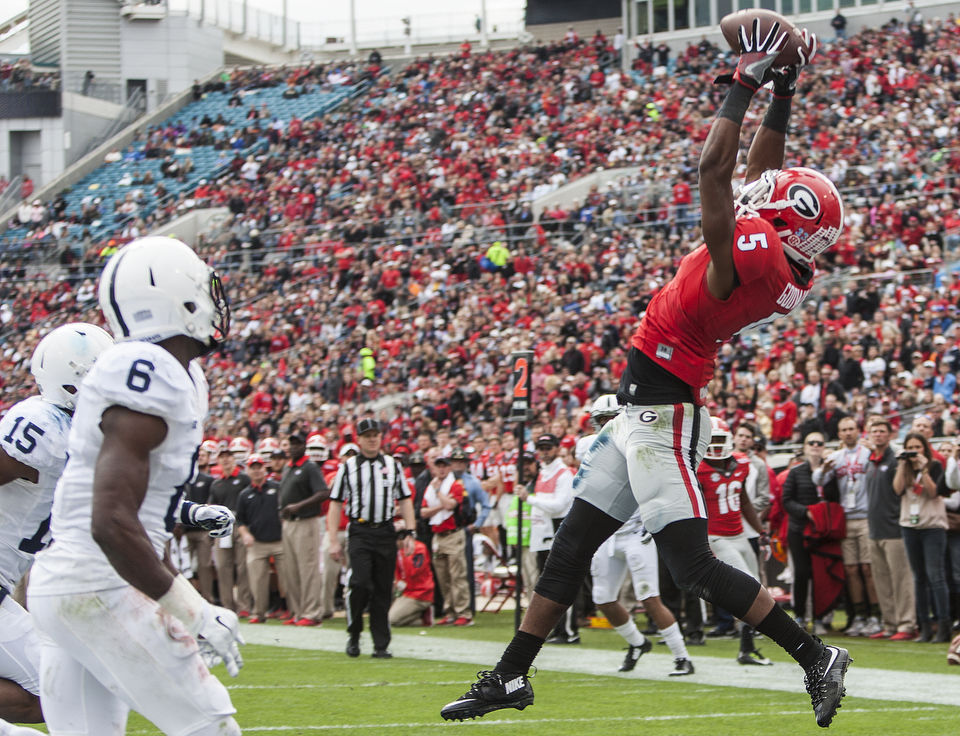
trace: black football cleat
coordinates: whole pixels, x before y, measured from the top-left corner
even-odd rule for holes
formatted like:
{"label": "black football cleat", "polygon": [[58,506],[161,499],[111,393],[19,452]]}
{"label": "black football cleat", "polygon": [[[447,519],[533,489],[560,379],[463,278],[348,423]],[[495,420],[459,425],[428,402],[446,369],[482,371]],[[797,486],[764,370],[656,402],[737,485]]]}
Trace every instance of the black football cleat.
{"label": "black football cleat", "polygon": [[841,699],[845,696],[844,677],[851,661],[848,650],[830,645],[826,645],[820,658],[806,673],[804,680],[807,692],[810,695],[818,726],[827,728],[841,705]]}
{"label": "black football cleat", "polygon": [[482,671],[477,674],[478,679],[465,694],[456,700],[444,706],[441,710],[441,717],[446,720],[461,720],[479,717],[496,710],[511,708],[521,710],[534,703],[534,694],[527,675],[516,673],[501,673],[490,671]]}
{"label": "black football cleat", "polygon": [[351,635],[348,640],[345,651],[349,657],[359,657],[360,653],[359,638],[358,636]]}
{"label": "black football cleat", "polygon": [[673,677],[690,675],[694,674],[695,670],[693,664],[689,659],[683,658],[675,659],[675,665],[674,670],[667,675]]}
{"label": "black football cleat", "polygon": [[641,645],[630,645],[627,650],[627,653],[618,671],[623,672],[632,671],[635,667],[640,657],[652,650],[653,644],[649,638],[645,638]]}

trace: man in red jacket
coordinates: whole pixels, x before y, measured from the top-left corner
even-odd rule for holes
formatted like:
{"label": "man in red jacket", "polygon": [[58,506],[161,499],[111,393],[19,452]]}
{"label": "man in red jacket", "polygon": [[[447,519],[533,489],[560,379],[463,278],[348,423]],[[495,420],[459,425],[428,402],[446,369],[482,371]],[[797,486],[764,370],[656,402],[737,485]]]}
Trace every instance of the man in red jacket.
{"label": "man in red jacket", "polygon": [[396,597],[389,610],[390,626],[432,625],[432,606],[434,598],[434,581],[430,566],[430,555],[426,546],[422,541],[416,540],[413,549],[409,554],[404,553],[402,544],[398,544],[397,564],[395,575],[395,590],[401,594]]}
{"label": "man in red jacket", "polygon": [[779,397],[780,401],[774,408],[772,417],[771,440],[772,444],[781,444],[791,441],[793,429],[798,417],[798,409],[796,404],[790,397],[789,389],[783,387],[780,391]]}

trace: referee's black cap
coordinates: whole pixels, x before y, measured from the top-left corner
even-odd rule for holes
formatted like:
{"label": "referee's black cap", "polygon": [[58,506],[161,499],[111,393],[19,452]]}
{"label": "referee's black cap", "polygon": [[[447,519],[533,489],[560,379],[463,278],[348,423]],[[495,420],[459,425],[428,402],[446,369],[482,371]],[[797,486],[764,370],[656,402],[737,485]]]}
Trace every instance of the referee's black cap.
{"label": "referee's black cap", "polygon": [[380,431],[380,427],[379,423],[375,418],[365,417],[358,421],[356,427],[356,433],[358,437],[366,433],[375,431],[379,433]]}

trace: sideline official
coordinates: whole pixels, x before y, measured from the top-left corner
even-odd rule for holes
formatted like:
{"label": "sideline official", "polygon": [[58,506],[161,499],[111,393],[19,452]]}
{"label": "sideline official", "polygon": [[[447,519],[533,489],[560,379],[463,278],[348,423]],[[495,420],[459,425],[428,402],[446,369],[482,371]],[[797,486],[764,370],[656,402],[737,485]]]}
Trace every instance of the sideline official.
{"label": "sideline official", "polygon": [[356,431],[360,454],[345,460],[340,466],[333,484],[327,518],[330,556],[341,561],[343,550],[336,535],[341,509],[345,507],[349,522],[347,536],[350,567],[347,576],[345,596],[346,600],[348,641],[346,649],[347,656],[356,657],[360,655],[359,638],[363,628],[363,611],[369,606],[371,631],[375,658],[390,658],[389,646],[391,635],[388,614],[392,599],[392,590],[397,551],[394,517],[399,509],[405,527],[398,533],[405,537],[403,553],[412,553],[415,522],[410,490],[401,464],[390,455],[381,453],[382,436],[378,422],[371,418],[363,418],[357,423]]}

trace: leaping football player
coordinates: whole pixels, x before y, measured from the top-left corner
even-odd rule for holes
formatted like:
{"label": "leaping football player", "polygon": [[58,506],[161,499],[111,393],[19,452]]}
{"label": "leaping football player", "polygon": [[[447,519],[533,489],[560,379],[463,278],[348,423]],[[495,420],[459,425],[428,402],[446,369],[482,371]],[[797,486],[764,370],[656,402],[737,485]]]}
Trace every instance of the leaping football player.
{"label": "leaping football player", "polygon": [[[573,482],[576,498],[557,535],[521,626],[493,670],[482,672],[469,691],[440,710],[444,720],[470,718],[503,708],[523,709],[534,702],[528,672],[548,633],[576,596],[597,548],[638,510],[668,569],[682,587],[730,612],[781,646],[805,670],[805,682],[818,725],[827,727],[839,709],[849,657],[847,650],[824,644],[799,627],[755,579],[716,559],[708,544],[706,506],[695,473],[710,440],[710,420],[704,404],[719,346],[747,327],[791,312],[812,288],[816,257],[838,240],[844,219],[837,188],[824,175],[806,168],[783,168],[785,139],[798,73],[815,51],[815,37],[807,36],[806,57],[793,66],[773,68],[788,35],[777,22],[764,34],[756,22],[752,28],[740,27],[741,51],[731,87],[704,143],[699,166],[703,244],[685,257],[672,281],[653,297],[635,333],[617,397],[625,409],[602,429],[592,449],[604,448],[605,468],[593,470],[588,457]],[[732,187],[742,123],[755,92],[767,81],[773,82],[773,98],[748,151],[745,185],[735,200]]]}

